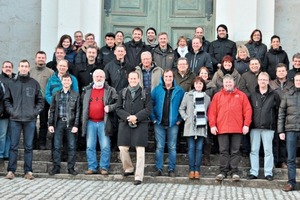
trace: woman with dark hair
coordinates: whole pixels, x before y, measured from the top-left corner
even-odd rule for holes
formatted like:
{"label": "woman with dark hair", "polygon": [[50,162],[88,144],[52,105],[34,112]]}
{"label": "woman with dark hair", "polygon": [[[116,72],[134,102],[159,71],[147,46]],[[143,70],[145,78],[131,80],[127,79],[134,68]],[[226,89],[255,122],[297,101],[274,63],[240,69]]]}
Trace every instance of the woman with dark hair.
{"label": "woman with dark hair", "polygon": [[210,97],[204,92],[206,88],[205,80],[200,77],[196,77],[193,82],[193,87],[194,89],[189,92],[185,93],[183,99],[179,108],[179,112],[181,116],[185,122],[183,136],[187,137],[188,147],[189,171],[188,177],[191,179],[200,179],[200,168],[202,161],[202,152],[203,142],[207,135],[207,114],[206,116],[207,109],[210,103]]}
{"label": "woman with dark hair", "polygon": [[121,31],[116,31],[115,36],[115,42],[116,46],[121,45],[125,44],[124,43],[124,33]]}
{"label": "woman with dark hair", "polygon": [[223,77],[227,74],[231,74],[234,79],[235,85],[238,85],[240,81],[241,77],[241,76],[238,71],[234,68],[234,61],[232,57],[228,55],[225,55],[222,60],[220,69],[215,73],[212,79],[212,82],[216,85],[217,89],[217,91],[221,90],[221,89],[223,86]]}
{"label": "woman with dark hair", "polygon": [[263,63],[265,55],[267,51],[267,46],[263,43],[262,42],[262,34],[260,30],[258,29],[256,29],[251,33],[250,38],[250,39],[246,45],[245,45],[248,49],[250,56],[250,58],[254,58],[253,57],[257,58]]}
{"label": "woman with dark hair", "polygon": [[[58,47],[62,47],[64,50],[66,54],[65,59],[69,61],[67,62],[74,63],[75,55],[76,57],[76,51],[75,53],[74,48],[72,44],[72,39],[70,35],[64,34],[66,35],[62,35],[57,46]],[[54,62],[56,60],[55,56],[55,52],[54,54],[53,59]]]}
{"label": "woman with dark hair", "polygon": [[181,57],[185,57],[185,55],[189,52],[188,49],[187,42],[187,38],[184,36],[180,36],[177,41],[177,49],[176,47],[174,54],[175,52],[175,56],[177,59]]}

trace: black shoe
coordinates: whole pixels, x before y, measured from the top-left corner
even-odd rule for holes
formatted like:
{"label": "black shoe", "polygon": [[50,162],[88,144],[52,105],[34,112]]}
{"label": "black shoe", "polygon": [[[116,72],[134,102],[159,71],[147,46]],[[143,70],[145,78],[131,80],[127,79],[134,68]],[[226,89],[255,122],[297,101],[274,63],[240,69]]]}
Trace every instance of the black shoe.
{"label": "black shoe", "polygon": [[135,180],[133,184],[135,185],[139,185],[143,182],[139,180]]}
{"label": "black shoe", "polygon": [[255,176],[251,174],[247,177],[247,180],[257,179],[257,176]]}
{"label": "black shoe", "polygon": [[60,169],[57,167],[53,167],[51,171],[49,171],[49,175],[54,176],[52,175],[59,174],[60,174]]}
{"label": "black shoe", "polygon": [[128,177],[126,176],[134,175],[134,172],[125,172],[124,171],[123,176]]}
{"label": "black shoe", "polygon": [[151,175],[154,177],[159,176],[163,176],[162,171],[158,170]]}
{"label": "black shoe", "polygon": [[273,181],[273,176],[269,175],[268,175],[264,178],[269,181]]}
{"label": "black shoe", "polygon": [[68,174],[75,175],[73,176],[78,175],[78,172],[71,168],[71,169],[68,170]]}
{"label": "black shoe", "polygon": [[171,177],[176,177],[175,172],[172,170],[168,172],[168,176]]}
{"label": "black shoe", "polygon": [[2,158],[5,160],[3,161],[8,161],[10,159],[7,157]]}

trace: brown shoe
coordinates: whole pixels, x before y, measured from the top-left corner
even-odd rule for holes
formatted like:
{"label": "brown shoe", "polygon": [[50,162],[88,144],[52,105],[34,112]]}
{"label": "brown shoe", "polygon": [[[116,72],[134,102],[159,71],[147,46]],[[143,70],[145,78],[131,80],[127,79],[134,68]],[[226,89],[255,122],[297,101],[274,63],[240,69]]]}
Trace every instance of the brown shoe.
{"label": "brown shoe", "polygon": [[195,172],[195,177],[193,178],[197,179],[200,179],[200,172],[196,171]]}
{"label": "brown shoe", "polygon": [[194,179],[195,177],[195,172],[194,171],[190,171],[189,175],[189,179]]}
{"label": "brown shoe", "polygon": [[32,173],[33,172],[27,172],[24,176],[25,179],[32,180],[35,178]]}
{"label": "brown shoe", "polygon": [[9,171],[7,175],[6,174],[5,179],[10,179],[11,180],[15,178],[15,174],[11,171]]}
{"label": "brown shoe", "polygon": [[283,169],[287,169],[287,165],[284,161],[281,165],[282,170]]}
{"label": "brown shoe", "polygon": [[103,169],[101,169],[100,172],[101,175],[108,175],[109,174],[107,170]]}
{"label": "brown shoe", "polygon": [[292,185],[288,183],[288,184],[285,185],[282,190],[286,192],[288,192],[294,190],[294,189]]}
{"label": "brown shoe", "polygon": [[85,175],[90,175],[97,174],[97,171],[94,171],[89,169],[89,171],[88,169],[85,173]]}

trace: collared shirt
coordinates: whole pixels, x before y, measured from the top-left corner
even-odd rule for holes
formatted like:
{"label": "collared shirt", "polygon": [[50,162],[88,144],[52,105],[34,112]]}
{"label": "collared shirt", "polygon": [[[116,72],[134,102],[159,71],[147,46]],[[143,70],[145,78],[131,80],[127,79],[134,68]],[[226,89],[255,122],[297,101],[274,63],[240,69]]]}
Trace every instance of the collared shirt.
{"label": "collared shirt", "polygon": [[152,64],[150,69],[148,70],[145,69],[143,65],[142,67],[143,79],[143,84],[144,88],[148,89],[149,87],[151,90],[151,73],[153,68],[153,64]]}
{"label": "collared shirt", "polygon": [[67,102],[69,101],[70,93],[68,90],[65,94],[64,90],[61,90],[60,92],[58,106],[59,118],[67,117]]}

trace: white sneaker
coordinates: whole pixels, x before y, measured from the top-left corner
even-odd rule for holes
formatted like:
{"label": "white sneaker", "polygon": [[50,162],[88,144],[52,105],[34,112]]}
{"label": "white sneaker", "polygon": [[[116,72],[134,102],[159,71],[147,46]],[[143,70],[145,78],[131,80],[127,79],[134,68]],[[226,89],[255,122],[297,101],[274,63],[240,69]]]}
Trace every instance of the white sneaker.
{"label": "white sneaker", "polygon": [[235,181],[239,181],[240,180],[240,176],[236,174],[233,174],[232,176],[232,180]]}
{"label": "white sneaker", "polygon": [[15,178],[15,174],[11,171],[9,171],[7,175],[6,174],[5,179],[10,179],[11,180]]}
{"label": "white sneaker", "polygon": [[32,173],[33,172],[27,172],[24,176],[25,179],[32,180],[35,178]]}
{"label": "white sneaker", "polygon": [[222,174],[218,174],[215,179],[218,181],[221,181],[226,177]]}

